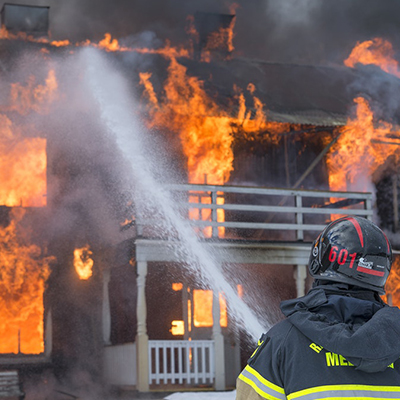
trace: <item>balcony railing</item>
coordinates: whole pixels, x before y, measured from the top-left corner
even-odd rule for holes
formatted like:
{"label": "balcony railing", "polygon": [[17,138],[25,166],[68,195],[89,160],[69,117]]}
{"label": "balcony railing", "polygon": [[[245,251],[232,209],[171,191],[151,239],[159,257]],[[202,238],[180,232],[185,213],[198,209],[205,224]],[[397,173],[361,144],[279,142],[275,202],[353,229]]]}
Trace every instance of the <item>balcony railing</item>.
{"label": "balcony railing", "polygon": [[[181,185],[168,185],[169,189],[179,205],[180,212],[188,219],[200,236],[214,238],[247,239],[287,240],[305,241],[315,237],[315,232],[321,231],[331,220],[346,215],[354,215],[361,216],[371,219],[373,214],[372,205],[372,194],[360,192],[342,192],[311,190],[299,190],[232,186],[202,185],[185,184]],[[153,225],[155,221],[148,214],[145,218],[139,214],[136,221],[138,236],[147,236],[145,228]]]}

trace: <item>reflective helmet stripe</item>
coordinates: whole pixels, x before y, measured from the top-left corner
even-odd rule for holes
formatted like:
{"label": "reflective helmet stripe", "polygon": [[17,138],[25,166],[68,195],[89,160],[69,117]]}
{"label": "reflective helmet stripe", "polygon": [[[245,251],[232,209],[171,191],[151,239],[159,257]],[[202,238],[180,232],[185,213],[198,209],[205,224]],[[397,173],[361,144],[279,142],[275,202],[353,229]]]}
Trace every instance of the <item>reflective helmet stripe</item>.
{"label": "reflective helmet stripe", "polygon": [[371,275],[383,277],[384,275],[384,271],[379,271],[371,269],[366,268],[364,267],[358,266],[357,269],[357,271],[369,274]]}
{"label": "reflective helmet stripe", "polygon": [[358,222],[357,220],[352,217],[349,217],[344,219],[347,220],[351,222],[354,226],[358,234],[360,241],[362,247],[364,247],[364,242],[363,235],[361,227]]}
{"label": "reflective helmet stripe", "polygon": [[385,233],[383,232],[382,232],[386,240],[388,252],[390,252],[390,244],[388,239]]}

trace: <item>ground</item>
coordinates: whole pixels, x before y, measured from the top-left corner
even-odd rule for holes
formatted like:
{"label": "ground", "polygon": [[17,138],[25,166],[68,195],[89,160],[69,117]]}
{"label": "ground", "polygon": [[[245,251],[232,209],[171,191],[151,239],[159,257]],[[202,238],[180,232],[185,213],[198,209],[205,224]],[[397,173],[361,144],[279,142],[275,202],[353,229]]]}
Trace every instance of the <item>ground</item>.
{"label": "ground", "polygon": [[158,392],[142,393],[137,393],[133,395],[125,398],[128,400],[190,400],[235,400],[236,391],[227,391],[223,392],[187,392],[165,393]]}

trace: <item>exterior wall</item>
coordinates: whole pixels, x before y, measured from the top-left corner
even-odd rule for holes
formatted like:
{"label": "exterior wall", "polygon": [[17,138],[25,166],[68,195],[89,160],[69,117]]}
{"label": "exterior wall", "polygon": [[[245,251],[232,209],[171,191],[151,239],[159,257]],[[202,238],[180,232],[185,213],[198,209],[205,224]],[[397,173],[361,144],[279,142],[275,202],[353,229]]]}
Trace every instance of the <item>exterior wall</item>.
{"label": "exterior wall", "polygon": [[108,384],[114,385],[131,386],[135,386],[137,382],[136,353],[136,343],[128,343],[123,345],[109,346],[105,347],[104,352],[104,377]]}

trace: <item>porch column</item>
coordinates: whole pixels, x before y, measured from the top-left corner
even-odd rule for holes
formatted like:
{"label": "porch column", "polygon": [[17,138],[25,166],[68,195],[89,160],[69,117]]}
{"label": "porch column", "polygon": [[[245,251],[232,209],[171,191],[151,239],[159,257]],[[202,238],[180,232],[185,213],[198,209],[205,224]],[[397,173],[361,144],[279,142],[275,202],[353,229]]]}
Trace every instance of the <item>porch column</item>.
{"label": "porch column", "polygon": [[305,286],[307,275],[307,269],[308,267],[304,265],[298,265],[296,266],[295,267],[294,276],[296,283],[296,285],[297,297],[301,297],[305,295]]}
{"label": "porch column", "polygon": [[103,293],[102,316],[102,324],[103,342],[105,346],[111,344],[111,339],[110,341],[111,333],[111,314],[110,309],[109,292],[110,270],[109,268],[105,268],[102,272],[103,282]]}
{"label": "porch column", "polygon": [[215,390],[226,390],[225,375],[225,366],[224,343],[224,338],[222,334],[220,323],[220,313],[219,296],[218,291],[213,291],[213,304],[212,308],[213,320],[213,334],[212,334],[214,342],[215,358],[215,382],[214,386]]}
{"label": "porch column", "polygon": [[145,290],[146,278],[148,267],[146,261],[139,261],[135,264],[137,265],[137,333],[136,338],[137,360],[137,390],[141,392],[149,392],[149,371],[148,348],[148,340],[146,320],[147,314]]}

